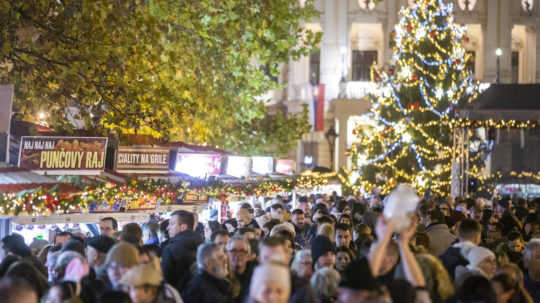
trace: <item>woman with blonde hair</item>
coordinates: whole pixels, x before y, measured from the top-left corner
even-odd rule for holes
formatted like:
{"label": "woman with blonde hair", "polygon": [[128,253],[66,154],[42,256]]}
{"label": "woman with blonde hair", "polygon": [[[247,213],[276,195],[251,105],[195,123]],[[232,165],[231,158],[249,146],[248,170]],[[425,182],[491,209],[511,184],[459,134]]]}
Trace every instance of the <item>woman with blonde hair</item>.
{"label": "woman with blonde hair", "polygon": [[120,283],[128,288],[128,293],[131,299],[135,303],[183,303],[183,301],[176,289],[163,281],[163,276],[158,257],[151,256],[149,262],[145,264],[139,264],[129,269],[121,278]]}
{"label": "woman with blonde hair", "polygon": [[322,235],[328,237],[333,243],[334,241],[334,226],[328,223],[324,223],[320,225],[317,230],[317,235]]}

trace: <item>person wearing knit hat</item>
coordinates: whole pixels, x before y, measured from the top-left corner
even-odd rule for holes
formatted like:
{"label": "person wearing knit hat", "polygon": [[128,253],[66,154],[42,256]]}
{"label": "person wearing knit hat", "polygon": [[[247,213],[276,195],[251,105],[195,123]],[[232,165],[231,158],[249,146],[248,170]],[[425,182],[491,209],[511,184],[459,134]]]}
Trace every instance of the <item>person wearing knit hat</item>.
{"label": "person wearing knit hat", "polygon": [[465,266],[458,266],[455,271],[455,276],[456,286],[461,286],[464,281],[469,277],[473,275],[480,275],[485,277],[489,279],[494,275],[497,266],[496,261],[496,257],[494,253],[490,250],[486,248],[478,246],[466,246],[461,249],[462,254],[466,259],[470,263],[464,267]]}
{"label": "person wearing knit hat", "polygon": [[483,276],[489,279],[494,275],[497,268],[496,257],[494,253],[490,250],[486,248],[477,246],[471,248],[467,255],[467,259],[469,263],[466,268],[470,271],[477,271]]}
{"label": "person wearing knit hat", "polygon": [[161,302],[179,303],[183,302],[179,294],[172,286],[163,283],[163,276],[158,257],[153,257],[149,263],[136,265],[127,271],[122,277],[120,281],[121,285],[127,286],[129,295],[131,299],[134,303],[146,303]]}
{"label": "person wearing knit hat", "polygon": [[335,263],[335,246],[327,236],[317,235],[312,241],[311,246],[312,258],[315,270],[320,268],[327,267],[333,268]]}
{"label": "person wearing knit hat", "polygon": [[268,263],[263,265],[258,266],[254,271],[251,281],[249,295],[250,301],[260,303],[284,303],[288,302],[291,290],[290,272],[287,266],[275,263]]}
{"label": "person wearing knit hat", "polygon": [[118,289],[120,280],[125,273],[131,268],[138,264],[139,262],[138,250],[132,245],[126,242],[120,242],[112,247],[107,254],[104,266],[105,267],[107,276],[111,284],[111,288]]}
{"label": "person wearing knit hat", "polygon": [[86,241],[87,245],[86,250],[86,255],[88,259],[89,264],[94,267],[100,266],[105,263],[106,256],[109,251],[115,244],[115,240],[109,237],[100,235],[95,237],[89,238]]}

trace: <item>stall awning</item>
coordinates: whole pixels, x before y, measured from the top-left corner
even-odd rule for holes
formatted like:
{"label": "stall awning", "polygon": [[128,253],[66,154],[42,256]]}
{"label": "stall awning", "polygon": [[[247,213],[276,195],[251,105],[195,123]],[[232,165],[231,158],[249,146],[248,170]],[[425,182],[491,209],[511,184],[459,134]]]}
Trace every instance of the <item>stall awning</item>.
{"label": "stall awning", "polygon": [[67,193],[73,193],[81,191],[68,183],[60,183],[53,178],[35,173],[26,169],[15,167],[9,167],[7,168],[0,168],[0,191],[5,192],[18,192],[24,190],[34,189],[40,187],[49,189],[57,185],[60,192]]}
{"label": "stall awning", "polygon": [[540,84],[493,84],[462,110],[460,112],[461,115],[472,120],[510,120],[525,121],[527,120],[536,121],[540,120]]}
{"label": "stall awning", "polygon": [[209,153],[226,154],[230,154],[230,153],[224,150],[210,146],[205,146],[193,145],[182,142],[170,142],[166,144],[166,146],[178,149],[179,152],[192,152],[205,153],[203,152]]}
{"label": "stall awning", "polygon": [[37,183],[41,184],[52,183],[58,182],[54,179],[43,175],[37,174],[28,170],[20,168],[14,167],[9,167],[7,168],[0,168],[0,185],[21,184],[28,184]]}

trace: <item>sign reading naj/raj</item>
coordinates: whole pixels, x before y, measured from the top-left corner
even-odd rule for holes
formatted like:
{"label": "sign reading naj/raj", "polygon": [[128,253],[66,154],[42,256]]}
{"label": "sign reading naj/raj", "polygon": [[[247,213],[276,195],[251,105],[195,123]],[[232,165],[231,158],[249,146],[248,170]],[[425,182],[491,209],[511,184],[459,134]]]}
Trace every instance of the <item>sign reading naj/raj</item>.
{"label": "sign reading naj/raj", "polygon": [[169,150],[165,148],[141,147],[119,146],[116,156],[116,170],[120,172],[146,173],[151,172],[160,172],[164,173],[169,171]]}
{"label": "sign reading naj/raj", "polygon": [[35,136],[22,136],[19,157],[19,167],[25,168],[40,172],[45,172],[49,171],[60,174],[87,174],[98,173],[105,168],[105,162],[107,142],[107,138],[99,137],[57,137]]}

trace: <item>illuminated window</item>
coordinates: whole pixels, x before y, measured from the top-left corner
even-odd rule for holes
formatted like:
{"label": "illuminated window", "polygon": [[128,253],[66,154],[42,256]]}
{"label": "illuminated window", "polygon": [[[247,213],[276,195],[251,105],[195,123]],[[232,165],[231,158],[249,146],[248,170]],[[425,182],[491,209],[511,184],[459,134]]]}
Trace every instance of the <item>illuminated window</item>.
{"label": "illuminated window", "polygon": [[476,52],[474,51],[467,51],[467,54],[470,55],[470,58],[467,64],[466,68],[472,72],[473,76],[475,75],[475,66]]}
{"label": "illuminated window", "polygon": [[511,63],[512,79],[512,83],[518,83],[519,81],[519,67],[520,55],[518,51],[512,51],[511,58]]}
{"label": "illuminated window", "polygon": [[309,60],[309,69],[310,83],[315,84],[320,83],[320,50],[317,50],[310,55]]}
{"label": "illuminated window", "polygon": [[352,59],[352,81],[370,81],[370,73],[372,64],[377,61],[377,51],[367,51],[353,50]]}

